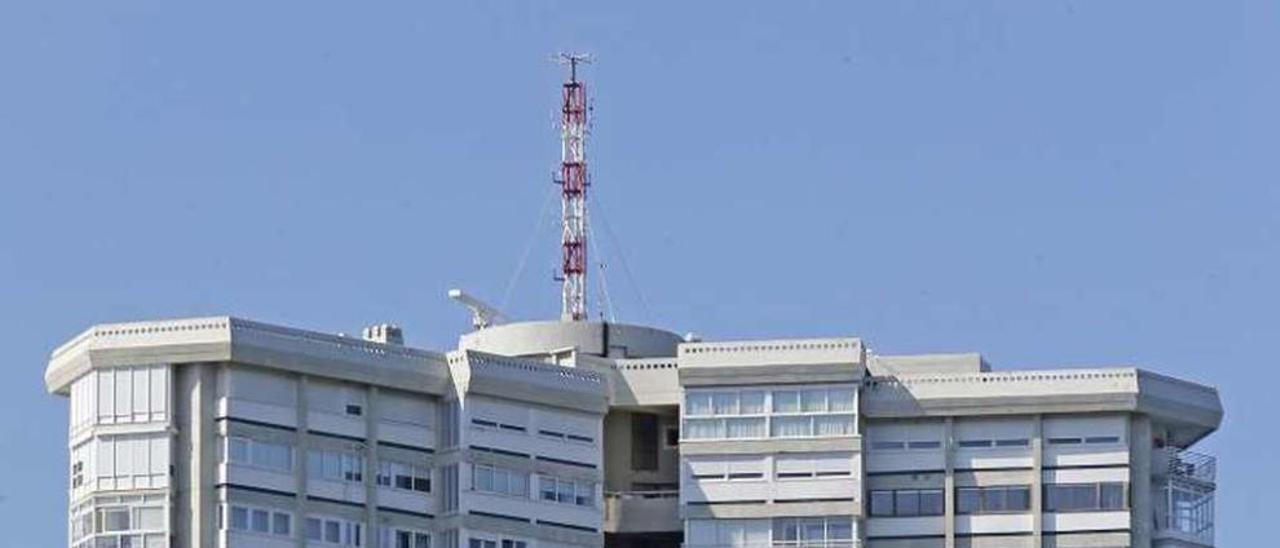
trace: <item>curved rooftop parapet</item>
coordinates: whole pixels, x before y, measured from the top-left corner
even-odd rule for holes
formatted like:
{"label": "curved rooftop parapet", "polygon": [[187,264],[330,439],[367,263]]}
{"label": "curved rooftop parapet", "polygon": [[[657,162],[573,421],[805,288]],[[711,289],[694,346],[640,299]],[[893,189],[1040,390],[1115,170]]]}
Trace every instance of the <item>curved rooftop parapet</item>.
{"label": "curved rooftop parapet", "polygon": [[1218,393],[1214,388],[1133,368],[985,372],[962,374],[908,374],[889,377],[877,377],[867,382],[863,395],[863,413],[870,418],[896,418],[934,416],[1113,412],[1138,412],[1150,415],[1157,424],[1168,429],[1171,443],[1181,447],[1189,446],[1215,430],[1220,424],[1223,412]]}
{"label": "curved rooftop parapet", "polygon": [[203,363],[234,362],[300,372],[317,373],[341,379],[439,394],[448,383],[448,373],[444,355],[440,353],[223,316],[96,325],[53,351],[45,373],[46,389],[52,393],[65,393],[70,383],[91,369],[151,363]]}
{"label": "curved rooftop parapet", "polygon": [[497,325],[465,334],[460,337],[459,350],[477,350],[490,353],[511,356],[543,355],[576,349],[578,353],[621,358],[675,357],[677,347],[682,341],[681,337],[674,333],[656,328],[626,324],[598,322],[534,321]]}

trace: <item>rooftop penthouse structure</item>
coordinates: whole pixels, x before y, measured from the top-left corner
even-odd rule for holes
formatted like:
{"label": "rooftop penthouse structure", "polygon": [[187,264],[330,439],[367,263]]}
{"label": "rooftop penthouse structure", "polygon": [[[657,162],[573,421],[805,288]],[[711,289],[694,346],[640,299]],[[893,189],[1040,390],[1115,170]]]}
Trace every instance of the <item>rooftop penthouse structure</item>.
{"label": "rooftop penthouse structure", "polygon": [[461,335],[457,348],[444,352],[406,347],[398,327],[383,325],[366,329],[362,338],[326,334],[228,317],[95,325],[54,351],[45,374],[48,391],[67,397],[70,406],[68,544],[72,547],[327,547],[462,548],[854,546],[874,548],[967,547],[1212,547],[1215,459],[1191,450],[1220,424],[1222,409],[1216,389],[1132,367],[1033,371],[993,371],[978,354],[891,356],[870,353],[859,338],[703,342],[644,326],[572,320],[495,324]]}

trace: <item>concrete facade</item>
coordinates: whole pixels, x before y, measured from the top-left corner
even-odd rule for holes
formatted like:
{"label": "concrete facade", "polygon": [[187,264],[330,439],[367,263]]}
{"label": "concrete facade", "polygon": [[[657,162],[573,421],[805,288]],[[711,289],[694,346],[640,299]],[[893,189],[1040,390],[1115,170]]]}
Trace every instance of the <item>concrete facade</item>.
{"label": "concrete facade", "polygon": [[1130,367],[1034,371],[995,371],[977,354],[876,356],[857,337],[692,343],[659,328],[590,322],[534,322],[500,325],[465,334],[454,351],[438,352],[405,347],[397,329],[378,326],[356,339],[226,317],[96,325],[54,351],[44,375],[49,392],[69,397],[69,547],[259,547],[352,546],[428,548],[515,548],[591,546],[1066,547],[1134,547],[1213,546],[1214,459],[1188,450],[1219,426],[1223,412],[1216,389]]}

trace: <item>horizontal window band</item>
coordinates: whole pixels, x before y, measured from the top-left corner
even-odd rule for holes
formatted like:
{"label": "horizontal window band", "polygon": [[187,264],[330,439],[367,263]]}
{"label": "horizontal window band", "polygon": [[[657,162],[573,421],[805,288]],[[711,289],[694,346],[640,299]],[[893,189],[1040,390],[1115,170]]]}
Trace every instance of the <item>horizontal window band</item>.
{"label": "horizontal window band", "polygon": [[540,455],[535,457],[537,460],[570,466],[592,469],[596,469],[598,467],[593,464],[569,460],[543,456]]}
{"label": "horizontal window band", "polygon": [[945,535],[911,535],[889,536],[871,536],[867,536],[867,540],[922,540],[941,539],[945,539]]}
{"label": "horizontal window band", "polygon": [[953,470],[953,473],[970,473],[993,472],[1009,472],[1032,471],[1036,468],[1029,466],[1008,466],[1006,467],[974,468],[957,468]]}
{"label": "horizontal window band", "polygon": [[922,470],[900,471],[890,471],[868,472],[863,475],[866,477],[882,477],[901,476],[943,474],[947,471],[941,469],[934,470]]}
{"label": "horizontal window band", "polygon": [[1026,537],[1031,536],[1035,533],[1028,531],[1023,532],[1001,532],[979,533],[956,533],[956,538],[972,538],[995,537]]}
{"label": "horizontal window band", "polygon": [[486,517],[524,523],[532,523],[532,520],[528,518],[524,518],[505,514],[480,511],[475,510],[471,510],[467,513],[480,517]]}
{"label": "horizontal window band", "polygon": [[434,454],[436,451],[432,448],[422,447],[386,441],[378,441],[377,444],[384,447],[392,448],[425,453]]}
{"label": "horizontal window band", "polygon": [[363,443],[367,442],[366,438],[322,431],[308,429],[307,434],[323,437],[343,440]]}
{"label": "horizontal window band", "polygon": [[377,511],[382,512],[430,519],[434,519],[434,515],[429,513],[406,510],[382,506],[377,506]]}
{"label": "horizontal window band", "polygon": [[536,520],[536,524],[541,525],[561,528],[579,531],[594,533],[598,532],[597,529],[590,527],[543,520]]}
{"label": "horizontal window band", "polygon": [[712,506],[725,506],[751,504],[764,504],[768,501],[761,499],[757,500],[748,500],[726,501],[692,501],[685,503],[688,506],[697,506],[701,507]]}
{"label": "horizontal window band", "polygon": [[234,490],[292,498],[297,498],[296,494],[292,492],[278,490],[259,487],[230,483],[221,483],[216,485],[217,488],[221,488],[229,490]]}
{"label": "horizontal window band", "polygon": [[306,498],[309,501],[313,501],[331,503],[357,508],[365,508],[367,504],[343,500],[317,496],[307,495]]}
{"label": "horizontal window band", "polygon": [[484,446],[471,445],[469,447],[471,450],[501,455],[523,458],[531,458],[531,454],[514,451]]}
{"label": "horizontal window band", "polygon": [[852,502],[856,500],[854,497],[837,497],[835,498],[808,498],[786,499],[774,499],[773,503],[782,504],[807,503],[838,502]]}
{"label": "horizontal window band", "polygon": [[214,417],[214,422],[223,421],[230,423],[234,423],[273,429],[292,432],[296,432],[297,428],[290,426],[268,422],[242,418],[231,416]]}

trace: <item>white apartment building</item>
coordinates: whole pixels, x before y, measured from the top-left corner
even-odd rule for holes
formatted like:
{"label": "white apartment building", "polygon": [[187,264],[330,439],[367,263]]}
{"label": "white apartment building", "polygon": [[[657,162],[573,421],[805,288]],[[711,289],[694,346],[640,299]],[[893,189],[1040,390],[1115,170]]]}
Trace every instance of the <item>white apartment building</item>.
{"label": "white apartment building", "polygon": [[356,339],[225,317],[95,325],[53,352],[45,376],[48,391],[70,398],[68,545],[75,548],[250,547],[494,548],[799,546],[892,548],[1013,547],[1212,547],[1215,460],[1190,450],[1221,423],[1222,409],[1216,389],[1130,367],[1033,371],[994,371],[976,354],[889,356],[872,354],[858,338],[701,342],[649,327],[582,321],[526,322],[492,326],[463,335],[456,350],[441,352],[406,347],[394,326],[375,326]]}

